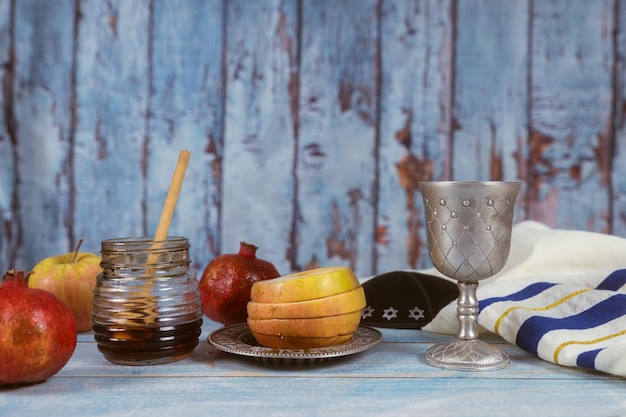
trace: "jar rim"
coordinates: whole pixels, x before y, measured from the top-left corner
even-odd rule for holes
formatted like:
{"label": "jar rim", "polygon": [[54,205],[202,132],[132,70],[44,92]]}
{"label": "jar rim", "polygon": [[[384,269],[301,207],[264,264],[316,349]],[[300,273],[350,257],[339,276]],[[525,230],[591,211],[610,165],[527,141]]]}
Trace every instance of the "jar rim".
{"label": "jar rim", "polygon": [[155,241],[153,237],[143,236],[137,237],[130,237],[112,238],[104,240],[101,243],[102,250],[109,251],[113,251],[120,250],[125,251],[134,249],[137,250],[166,250],[174,248],[178,249],[183,248],[188,248],[189,246],[188,238],[179,236],[168,236],[164,241]]}
{"label": "jar rim", "polygon": [[150,243],[165,242],[169,242],[184,241],[189,240],[185,237],[179,236],[167,236],[165,240],[159,241],[155,241],[153,237],[145,236],[138,236],[134,237],[125,237],[111,238],[103,240],[102,242],[122,243],[129,242]]}

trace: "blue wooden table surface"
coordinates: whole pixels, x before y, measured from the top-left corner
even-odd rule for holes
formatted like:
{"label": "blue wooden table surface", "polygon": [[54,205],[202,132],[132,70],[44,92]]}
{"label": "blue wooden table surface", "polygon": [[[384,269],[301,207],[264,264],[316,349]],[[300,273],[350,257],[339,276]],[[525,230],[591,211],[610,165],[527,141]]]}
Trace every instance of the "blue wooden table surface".
{"label": "blue wooden table surface", "polygon": [[494,336],[487,335],[484,340],[502,345],[512,357],[511,365],[503,370],[491,372],[468,372],[444,370],[425,364],[423,354],[433,343],[451,337],[415,330],[382,330],[384,341],[365,352],[316,364],[296,366],[269,364],[216,350],[207,341],[208,334],[218,328],[217,324],[205,319],[201,341],[191,357],[172,364],[138,367],[114,365],[106,361],[98,351],[91,333],[81,333],[74,356],[57,375],[43,383],[14,389],[0,390],[0,417],[73,416],[234,416],[475,416],[626,416],[626,381],[610,375],[557,366],[537,359]]}

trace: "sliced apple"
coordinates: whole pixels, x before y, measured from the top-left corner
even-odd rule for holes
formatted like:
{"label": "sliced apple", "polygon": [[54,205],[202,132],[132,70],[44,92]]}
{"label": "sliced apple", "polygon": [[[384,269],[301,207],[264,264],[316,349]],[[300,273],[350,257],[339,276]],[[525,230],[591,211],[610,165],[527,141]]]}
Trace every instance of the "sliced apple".
{"label": "sliced apple", "polygon": [[260,281],[254,283],[251,290],[251,301],[262,303],[285,303],[303,301],[326,297],[350,291],[360,286],[358,279],[349,267],[340,266],[336,267],[324,267],[295,273],[268,280]]}
{"label": "sliced apple", "polygon": [[247,307],[247,311],[248,317],[260,319],[314,318],[338,315],[362,310],[366,305],[366,300],[363,287],[360,286],[352,290],[322,298],[303,301],[284,303],[261,303],[253,301],[248,302]]}
{"label": "sliced apple", "polygon": [[256,319],[248,317],[247,322],[250,329],[254,336],[258,333],[271,336],[284,337],[335,337],[339,335],[345,335],[352,334],[358,327],[361,317],[361,311],[357,311],[340,315],[317,318],[299,319]]}
{"label": "sliced apple", "polygon": [[306,349],[319,348],[338,345],[348,342],[352,338],[352,334],[344,335],[340,335],[332,337],[300,337],[278,336],[274,336],[257,333],[253,333],[253,335],[259,344],[268,347],[279,349]]}

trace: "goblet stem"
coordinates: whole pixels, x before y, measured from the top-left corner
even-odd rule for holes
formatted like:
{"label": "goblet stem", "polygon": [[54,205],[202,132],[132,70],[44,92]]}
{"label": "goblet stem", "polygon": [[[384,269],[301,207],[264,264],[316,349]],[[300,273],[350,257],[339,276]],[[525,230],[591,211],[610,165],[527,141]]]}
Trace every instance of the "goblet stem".
{"label": "goblet stem", "polygon": [[477,281],[471,281],[467,282],[463,281],[458,281],[459,294],[457,304],[457,318],[460,326],[457,335],[457,339],[470,340],[478,339],[477,323],[478,313],[478,300],[476,295],[476,291],[479,284]]}
{"label": "goblet stem", "polygon": [[426,362],[434,366],[450,369],[478,371],[483,371],[501,369],[509,365],[510,359],[507,353],[503,349],[478,340],[477,320],[478,316],[478,307],[477,290],[479,283],[475,281],[458,281],[459,295],[457,301],[457,318],[459,322],[459,328],[456,340],[437,344],[428,349],[426,355]]}

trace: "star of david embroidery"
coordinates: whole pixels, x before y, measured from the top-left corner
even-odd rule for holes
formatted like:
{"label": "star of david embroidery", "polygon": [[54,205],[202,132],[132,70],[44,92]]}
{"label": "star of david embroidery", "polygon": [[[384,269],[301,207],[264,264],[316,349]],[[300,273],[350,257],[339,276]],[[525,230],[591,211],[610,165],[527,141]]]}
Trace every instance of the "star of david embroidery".
{"label": "star of david embroidery", "polygon": [[368,317],[372,317],[375,310],[370,306],[368,306],[362,310],[362,319],[364,319]]}
{"label": "star of david embroidery", "polygon": [[386,320],[390,320],[397,317],[398,310],[397,310],[392,307],[389,308],[384,310],[383,316],[382,317],[388,319]]}
{"label": "star of david embroidery", "polygon": [[424,314],[424,310],[419,309],[417,306],[410,310],[409,311],[409,318],[414,318],[412,319],[418,320],[421,318],[425,318]]}

